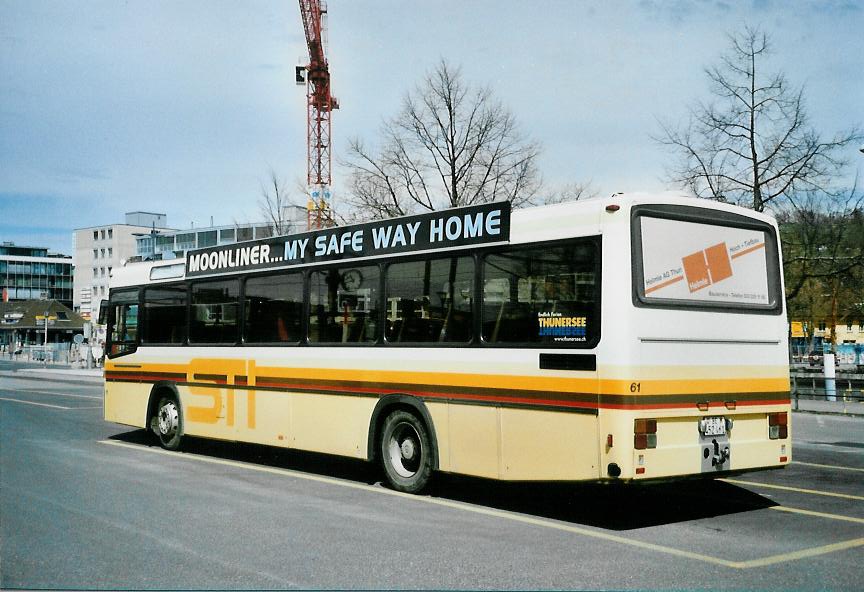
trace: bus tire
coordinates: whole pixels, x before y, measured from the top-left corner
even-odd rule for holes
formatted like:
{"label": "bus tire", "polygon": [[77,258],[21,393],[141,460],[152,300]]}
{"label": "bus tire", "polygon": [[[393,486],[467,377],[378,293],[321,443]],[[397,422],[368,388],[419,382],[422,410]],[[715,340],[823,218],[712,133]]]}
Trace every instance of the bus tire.
{"label": "bus tire", "polygon": [[393,489],[407,493],[418,493],[427,488],[431,480],[433,468],[432,447],[428,429],[423,421],[413,414],[403,409],[396,409],[388,414],[383,423],[379,445],[380,458],[386,480]]}
{"label": "bus tire", "polygon": [[160,397],[153,419],[151,423],[153,431],[162,447],[168,450],[177,450],[180,446],[182,431],[182,417],[178,400],[172,395],[164,395]]}

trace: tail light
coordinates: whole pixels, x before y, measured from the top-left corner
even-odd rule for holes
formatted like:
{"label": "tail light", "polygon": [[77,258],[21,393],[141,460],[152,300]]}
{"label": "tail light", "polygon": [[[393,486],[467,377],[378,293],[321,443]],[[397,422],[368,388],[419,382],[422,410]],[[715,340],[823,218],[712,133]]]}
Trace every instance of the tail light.
{"label": "tail light", "polygon": [[788,415],[785,411],[778,413],[768,413],[769,439],[786,439],[788,436]]}
{"label": "tail light", "polygon": [[657,428],[657,419],[636,419],[634,425],[634,448],[639,450],[646,449],[652,449],[657,447],[657,438],[656,434]]}

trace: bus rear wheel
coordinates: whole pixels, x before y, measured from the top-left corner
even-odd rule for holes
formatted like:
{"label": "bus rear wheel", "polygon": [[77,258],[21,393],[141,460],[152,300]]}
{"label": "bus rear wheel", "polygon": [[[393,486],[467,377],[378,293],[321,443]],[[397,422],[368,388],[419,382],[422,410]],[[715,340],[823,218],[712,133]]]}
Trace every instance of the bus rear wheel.
{"label": "bus rear wheel", "polygon": [[423,422],[414,415],[404,410],[395,410],[387,416],[382,426],[379,452],[386,479],[390,486],[395,490],[408,493],[418,493],[427,488],[431,480],[433,467],[431,442],[428,430]]}
{"label": "bus rear wheel", "polygon": [[162,396],[157,406],[156,412],[151,423],[152,430],[157,437],[161,446],[168,450],[177,450],[180,444],[182,429],[182,422],[179,404],[174,397]]}

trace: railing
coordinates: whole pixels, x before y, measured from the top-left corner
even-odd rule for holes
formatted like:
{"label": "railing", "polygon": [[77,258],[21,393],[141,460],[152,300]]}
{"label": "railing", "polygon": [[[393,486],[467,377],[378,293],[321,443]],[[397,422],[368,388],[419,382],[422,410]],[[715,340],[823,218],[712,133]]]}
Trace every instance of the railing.
{"label": "railing", "polygon": [[[53,365],[57,364],[82,366],[88,363],[86,356],[87,352],[85,348],[79,348],[76,344],[50,343],[46,346],[42,345],[25,345],[15,349],[8,345],[0,348],[0,358],[22,362],[35,362]],[[92,367],[96,363],[91,356],[89,363]]]}
{"label": "railing", "polygon": [[793,410],[804,410],[817,407],[813,410],[830,410],[836,408],[837,412],[848,413],[864,413],[864,373],[856,372],[837,372],[834,382],[834,390],[826,389],[826,377],[820,372],[805,372],[793,370],[790,374],[790,381]]}

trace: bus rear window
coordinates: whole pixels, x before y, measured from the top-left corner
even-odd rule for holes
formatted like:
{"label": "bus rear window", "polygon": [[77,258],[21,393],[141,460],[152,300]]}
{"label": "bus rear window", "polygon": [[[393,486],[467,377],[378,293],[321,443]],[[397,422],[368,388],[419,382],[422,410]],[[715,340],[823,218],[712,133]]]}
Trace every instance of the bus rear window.
{"label": "bus rear window", "polygon": [[777,303],[777,262],[776,247],[770,227],[762,229],[755,226],[747,228],[656,217],[644,215],[637,218],[638,235],[641,239],[641,261],[635,278],[640,299],[645,303],[664,303],[673,305],[767,309],[774,308]]}

